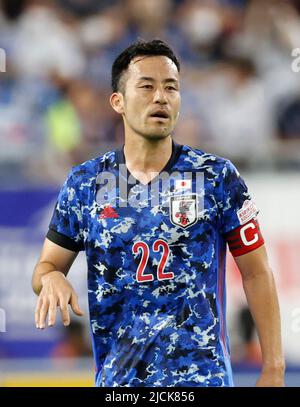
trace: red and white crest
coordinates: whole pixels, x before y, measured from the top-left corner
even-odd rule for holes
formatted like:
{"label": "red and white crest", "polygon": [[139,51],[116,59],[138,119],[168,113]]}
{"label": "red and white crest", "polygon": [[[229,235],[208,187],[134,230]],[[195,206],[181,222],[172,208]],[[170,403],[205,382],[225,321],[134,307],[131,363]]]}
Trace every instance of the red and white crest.
{"label": "red and white crest", "polygon": [[192,194],[188,195],[174,196],[170,198],[170,220],[174,225],[179,226],[183,228],[187,228],[191,226],[196,223],[198,219],[197,208],[197,198],[196,194]]}

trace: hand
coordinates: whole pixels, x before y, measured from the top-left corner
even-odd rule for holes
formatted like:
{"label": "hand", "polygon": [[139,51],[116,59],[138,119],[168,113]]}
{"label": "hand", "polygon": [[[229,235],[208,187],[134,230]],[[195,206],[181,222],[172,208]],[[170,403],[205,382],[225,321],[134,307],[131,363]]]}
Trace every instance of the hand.
{"label": "hand", "polygon": [[35,323],[37,328],[44,329],[46,325],[46,318],[48,313],[48,326],[53,326],[56,321],[57,306],[59,305],[64,326],[68,326],[70,323],[70,318],[68,304],[70,304],[74,313],[79,316],[83,316],[84,314],[78,303],[78,298],[73,288],[62,272],[56,271],[48,273],[42,277],[42,289],[39,295],[35,313]]}
{"label": "hand", "polygon": [[278,372],[270,371],[265,372],[263,371],[260,376],[256,383],[256,387],[283,387],[285,386],[284,379],[284,373],[281,371]]}

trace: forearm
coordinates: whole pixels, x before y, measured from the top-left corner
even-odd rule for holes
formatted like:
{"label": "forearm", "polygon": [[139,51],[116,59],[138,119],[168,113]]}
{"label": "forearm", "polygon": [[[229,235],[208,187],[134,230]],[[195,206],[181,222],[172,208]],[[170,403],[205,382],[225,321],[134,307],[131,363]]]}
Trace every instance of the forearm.
{"label": "forearm", "polygon": [[284,371],[284,359],[281,340],[281,327],[279,306],[273,273],[268,268],[268,272],[263,271],[255,273],[248,278],[243,278],[243,284],[249,307],[257,328],[262,354],[263,370],[280,370]]}

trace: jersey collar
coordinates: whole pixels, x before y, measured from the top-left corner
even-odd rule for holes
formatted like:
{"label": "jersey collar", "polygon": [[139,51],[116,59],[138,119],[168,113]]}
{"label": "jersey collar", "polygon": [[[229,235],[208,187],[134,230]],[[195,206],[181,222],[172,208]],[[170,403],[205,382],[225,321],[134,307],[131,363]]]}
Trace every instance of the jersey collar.
{"label": "jersey collar", "polygon": [[[159,177],[159,175],[163,172],[170,172],[173,166],[174,166],[178,159],[181,153],[183,145],[176,143],[172,138],[172,152],[170,157],[168,161],[164,167],[156,177],[147,184],[149,184]],[[116,150],[116,161],[117,165],[122,164],[126,165],[124,151],[124,144],[121,148]],[[127,178],[130,176],[134,178],[135,179],[135,178],[130,172],[126,166],[127,170]],[[136,179],[136,184],[141,184],[141,182],[140,181]]]}

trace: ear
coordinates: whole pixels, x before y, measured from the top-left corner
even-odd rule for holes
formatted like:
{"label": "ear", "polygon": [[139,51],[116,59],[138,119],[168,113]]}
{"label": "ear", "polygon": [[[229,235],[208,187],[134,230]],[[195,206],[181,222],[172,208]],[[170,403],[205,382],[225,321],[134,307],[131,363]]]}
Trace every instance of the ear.
{"label": "ear", "polygon": [[122,114],[124,113],[124,101],[123,94],[119,92],[114,92],[110,97],[110,103],[112,107],[117,113]]}

